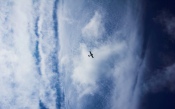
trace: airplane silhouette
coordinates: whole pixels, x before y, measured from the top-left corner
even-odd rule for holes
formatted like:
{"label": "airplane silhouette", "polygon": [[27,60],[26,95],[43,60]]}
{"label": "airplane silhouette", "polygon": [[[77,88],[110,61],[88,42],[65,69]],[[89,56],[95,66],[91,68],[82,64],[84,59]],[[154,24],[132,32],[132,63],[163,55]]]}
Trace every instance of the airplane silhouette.
{"label": "airplane silhouette", "polygon": [[91,54],[87,56],[91,57],[90,56],[93,58],[94,58],[92,53],[90,52],[92,51],[89,51],[90,53]]}

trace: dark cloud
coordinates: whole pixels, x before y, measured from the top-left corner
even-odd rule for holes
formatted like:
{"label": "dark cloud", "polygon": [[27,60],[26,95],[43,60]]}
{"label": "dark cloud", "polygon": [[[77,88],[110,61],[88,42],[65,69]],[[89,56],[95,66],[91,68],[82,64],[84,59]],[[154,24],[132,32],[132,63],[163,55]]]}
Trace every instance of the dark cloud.
{"label": "dark cloud", "polygon": [[155,93],[160,91],[166,89],[172,92],[174,92],[175,90],[175,83],[174,85],[175,81],[175,64],[172,65],[160,70],[160,69],[155,71],[154,73],[155,75],[151,77],[151,78],[146,81],[145,85],[143,85],[145,90],[149,92],[153,92]]}
{"label": "dark cloud", "polygon": [[174,39],[172,40],[175,40],[175,15],[174,15],[170,12],[166,10],[165,10],[161,12],[160,15],[157,16],[155,20],[158,20],[162,25],[164,29],[164,31],[165,31],[171,36],[173,37],[170,37]]}

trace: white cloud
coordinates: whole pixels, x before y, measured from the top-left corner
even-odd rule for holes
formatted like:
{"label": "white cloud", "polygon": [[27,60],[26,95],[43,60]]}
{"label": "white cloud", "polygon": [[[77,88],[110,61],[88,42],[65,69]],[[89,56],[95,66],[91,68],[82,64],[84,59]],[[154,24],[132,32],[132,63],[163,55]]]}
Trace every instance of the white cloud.
{"label": "white cloud", "polygon": [[98,38],[102,37],[101,34],[102,36],[105,31],[105,28],[104,30],[102,19],[103,21],[101,14],[100,13],[96,11],[94,15],[87,24],[83,27],[82,32],[82,33],[84,37],[92,38],[93,37]]}
{"label": "white cloud", "polygon": [[[56,109],[56,89],[53,84],[53,78],[57,78],[56,73],[52,71],[52,68],[48,65],[53,61],[50,59],[50,54],[53,53],[53,49],[55,49],[54,40],[53,20],[52,18],[54,1],[49,1],[45,0],[33,2],[32,0],[16,0],[12,2],[10,1],[4,1],[0,3],[0,25],[4,25],[0,29],[0,86],[3,90],[0,90],[0,98],[4,98],[0,100],[0,107],[4,109],[15,109],[24,108],[39,109],[39,104],[40,100],[47,108]],[[36,61],[34,56],[36,45],[35,47],[35,42],[38,40],[39,42],[39,50],[42,61],[40,65],[36,65],[35,62]],[[39,41],[35,34],[36,18],[39,17],[38,29],[40,36]],[[41,75],[39,75],[38,68],[39,66],[41,69]]]}
{"label": "white cloud", "polygon": [[[59,59],[61,62],[59,66],[63,76],[63,88],[65,95],[65,102],[70,104],[66,104],[73,108],[82,109],[84,105],[87,101],[89,96],[95,100],[95,94],[96,94],[105,98],[108,98],[107,103],[112,109],[121,108],[130,109],[130,99],[135,98],[135,100],[132,105],[138,101],[138,97],[136,92],[134,96],[137,96],[137,97],[133,97],[132,92],[134,92],[133,87],[135,83],[136,76],[137,76],[141,59],[140,58],[140,49],[141,41],[140,43],[141,35],[141,29],[139,24],[141,24],[139,18],[135,19],[136,16],[132,15],[132,8],[127,10],[126,14],[121,14],[123,15],[120,23],[125,25],[119,25],[115,28],[114,33],[109,36],[104,36],[110,38],[103,41],[98,40],[104,35],[105,31],[104,22],[107,21],[103,17],[99,11],[95,11],[95,15],[87,14],[88,13],[94,13],[94,11],[99,9],[91,9],[84,7],[85,1],[75,4],[71,1],[65,1],[60,3],[59,18],[59,42],[60,46]],[[98,82],[102,81],[106,81],[110,78],[114,85],[109,87],[110,92],[105,92],[104,90],[101,90],[104,84]],[[77,23],[67,23],[67,21],[63,19],[65,15],[70,17],[68,18]],[[90,49],[94,55],[94,58],[87,57]],[[106,97],[108,93],[110,93],[111,97]],[[132,109],[136,109],[134,105]],[[76,14],[74,11],[71,10],[76,10]],[[104,12],[103,15],[107,15]],[[85,17],[84,15],[90,15]],[[84,23],[90,21],[86,24]],[[104,95],[100,94],[104,93]]]}
{"label": "white cloud", "polygon": [[[85,44],[81,44],[80,47],[80,55],[74,57],[73,60],[74,65],[72,77],[74,84],[79,84],[78,87],[81,91],[79,92],[81,96],[80,97],[84,96],[86,94],[92,94],[98,89],[98,85],[97,83],[99,75],[101,75],[100,72],[101,67],[102,63],[105,63],[109,58],[110,60],[110,56],[115,55],[119,57],[122,57],[123,52],[124,54],[124,49],[126,49],[127,48],[125,43],[119,42],[117,43],[119,44],[112,44],[112,43],[107,45],[103,45],[98,48],[94,48],[92,51],[94,55],[95,58],[92,58],[92,59],[87,56],[89,52],[86,45]],[[109,74],[104,74],[109,76],[113,75],[110,72],[111,68],[106,66],[105,69],[105,71],[109,71]]]}
{"label": "white cloud", "polygon": [[[0,12],[3,16],[2,19],[6,19],[7,20],[2,20],[1,24],[4,27],[0,29],[1,33],[0,44],[0,53],[1,57],[0,62],[0,71],[1,71],[0,75],[1,81],[0,80],[0,85],[2,89],[0,92],[0,97],[5,99],[0,99],[1,108],[22,108],[26,107],[33,108],[38,108],[38,98],[37,94],[38,89],[37,86],[39,82],[37,73],[36,68],[34,64],[34,60],[32,56],[32,52],[30,50],[30,36],[28,32],[28,29],[34,29],[32,28],[28,28],[28,23],[33,20],[32,19],[30,14],[32,10],[32,2],[30,1],[26,1],[25,3],[21,3],[21,1],[17,1],[13,2],[8,1],[1,4],[3,8],[8,10],[8,12],[4,12],[2,9]],[[8,5],[5,4],[7,3]]]}

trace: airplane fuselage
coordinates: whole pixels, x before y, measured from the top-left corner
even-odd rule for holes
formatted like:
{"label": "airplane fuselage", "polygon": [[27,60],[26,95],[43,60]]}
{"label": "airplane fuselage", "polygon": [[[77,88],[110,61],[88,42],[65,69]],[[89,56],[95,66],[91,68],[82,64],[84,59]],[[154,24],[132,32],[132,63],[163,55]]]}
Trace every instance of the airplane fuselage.
{"label": "airplane fuselage", "polygon": [[91,52],[90,50],[90,55],[87,56],[94,58],[92,53]]}

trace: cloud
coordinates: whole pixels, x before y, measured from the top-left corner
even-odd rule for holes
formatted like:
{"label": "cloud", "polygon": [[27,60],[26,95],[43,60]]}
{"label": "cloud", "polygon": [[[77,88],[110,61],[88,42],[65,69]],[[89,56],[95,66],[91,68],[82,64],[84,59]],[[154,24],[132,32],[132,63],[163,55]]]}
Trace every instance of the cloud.
{"label": "cloud", "polygon": [[98,38],[103,37],[101,35],[105,32],[105,28],[104,30],[102,19],[103,21],[101,14],[100,13],[96,11],[94,15],[87,24],[83,27],[82,31],[82,35],[85,37],[92,38],[93,37]]}
{"label": "cloud", "polygon": [[[52,14],[54,1],[48,1],[50,2],[45,1],[39,2],[40,1],[33,2],[30,0],[26,1],[22,0],[17,0],[12,2],[8,1],[1,2],[0,7],[0,11],[1,17],[0,24],[4,26],[0,28],[0,86],[3,90],[0,90],[0,97],[4,99],[0,99],[0,108],[12,108],[16,109],[23,108],[40,109],[39,102],[41,102],[46,106],[44,107],[55,109],[56,107],[57,91],[56,83],[58,79],[57,74],[53,71],[53,67],[54,66],[50,67],[56,59],[51,59],[51,55],[54,55],[54,50],[56,49],[55,44],[53,24]],[[37,56],[35,56],[36,52],[36,41],[38,41],[39,45],[38,49],[41,60],[40,64],[36,65],[36,60]],[[38,33],[41,37],[38,39],[35,33],[37,27],[38,29]],[[39,20],[37,25],[36,21],[37,16]]]}
{"label": "cloud", "polygon": [[158,92],[166,88],[167,89],[168,89],[173,92],[175,91],[175,83],[174,85],[175,81],[175,64],[171,64],[173,65],[167,67],[163,69],[160,69],[155,71],[155,75],[154,75],[144,84],[143,85],[144,90],[150,92],[148,91],[154,92]]}
{"label": "cloud", "polygon": [[126,49],[126,44],[121,42],[117,44],[111,44],[103,45],[98,48],[94,48],[92,51],[94,55],[95,58],[92,59],[87,56],[87,55],[89,52],[86,45],[85,44],[81,44],[80,47],[80,55],[74,57],[73,61],[74,65],[72,77],[74,84],[79,84],[78,88],[81,89],[80,95],[80,99],[83,95],[84,96],[87,94],[93,94],[98,88],[98,86],[97,81],[99,80],[100,72],[102,73],[106,71],[109,71],[109,74],[103,74],[106,75],[111,76],[112,74],[110,73],[111,67],[109,66],[105,66],[105,68],[106,69],[100,68],[104,66],[102,63],[107,63],[105,62],[109,60],[111,55],[112,58],[112,55],[118,55],[118,57],[122,57],[122,55],[121,55],[124,51],[125,47]]}
{"label": "cloud", "polygon": [[[130,109],[131,101],[133,97],[133,92],[135,91],[133,87],[137,78],[138,73],[140,69],[140,64],[141,60],[140,57],[141,34],[140,22],[139,18],[135,19],[136,16],[132,14],[132,9],[129,8],[133,7],[129,5],[127,12],[123,12],[119,15],[115,14],[117,18],[121,19],[119,23],[115,23],[117,19],[109,22],[114,22],[116,27],[110,35],[111,36],[105,36],[106,29],[104,25],[107,20],[101,14],[98,9],[92,9],[87,6],[83,7],[86,5],[85,1],[75,4],[71,1],[65,1],[60,3],[59,18],[59,42],[60,46],[59,57],[60,62],[59,66],[62,76],[63,88],[65,96],[65,105],[72,108],[80,109],[84,109],[89,108],[89,106],[93,107],[99,106],[99,108],[104,109],[109,106],[112,109],[121,108]],[[70,20],[75,22],[70,23],[63,19],[65,16],[69,16]],[[139,98],[135,92],[135,98],[132,105],[137,102],[139,102]],[[94,55],[94,58],[87,57],[90,49]],[[99,40],[104,35],[106,40]],[[106,104],[106,107],[101,107],[100,108],[101,104]],[[103,14],[105,16],[106,9]],[[108,20],[112,20],[109,16]],[[104,7],[100,7],[101,10]],[[73,10],[76,10],[76,14]],[[119,24],[125,24],[123,25],[117,25]],[[132,109],[136,109],[135,107]],[[86,14],[91,13],[93,14]]]}
{"label": "cloud", "polygon": [[158,19],[162,25],[163,25],[166,32],[170,35],[171,35],[174,40],[175,40],[175,16],[171,13],[167,11],[162,11],[162,13],[155,19]]}

